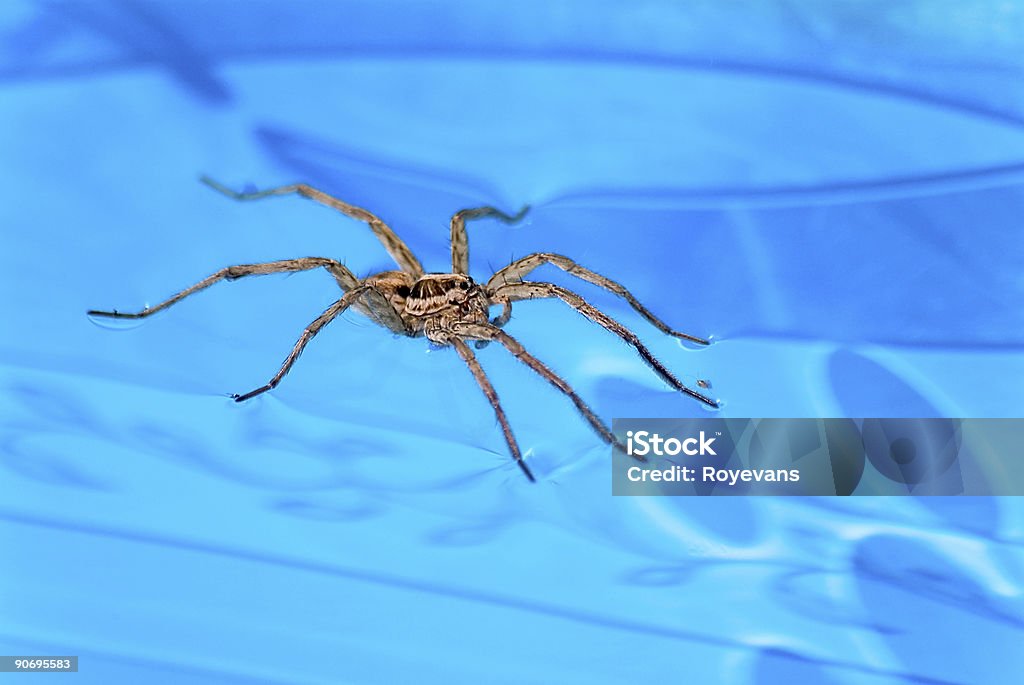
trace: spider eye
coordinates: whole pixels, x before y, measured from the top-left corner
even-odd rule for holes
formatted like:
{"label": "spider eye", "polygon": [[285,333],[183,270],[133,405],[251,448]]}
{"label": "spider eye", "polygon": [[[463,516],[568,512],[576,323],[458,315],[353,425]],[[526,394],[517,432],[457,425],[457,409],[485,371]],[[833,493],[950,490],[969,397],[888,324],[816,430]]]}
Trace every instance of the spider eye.
{"label": "spider eye", "polygon": [[397,287],[396,292],[400,297],[407,297],[410,293],[410,289],[407,285],[402,285]]}
{"label": "spider eye", "polygon": [[468,281],[463,281],[459,283],[459,288],[464,291],[469,289],[470,285]]}

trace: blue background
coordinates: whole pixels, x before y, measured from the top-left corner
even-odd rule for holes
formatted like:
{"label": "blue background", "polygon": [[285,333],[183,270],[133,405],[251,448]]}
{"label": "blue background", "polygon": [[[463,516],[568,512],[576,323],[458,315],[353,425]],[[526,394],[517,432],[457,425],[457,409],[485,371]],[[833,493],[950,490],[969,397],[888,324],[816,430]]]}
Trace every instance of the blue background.
{"label": "blue background", "polygon": [[[327,327],[277,391],[240,406],[225,397],[265,383],[306,324],[339,295],[330,277],[318,272],[223,283],[136,327],[115,331],[89,321],[86,309],[150,305],[226,265],[312,255],[339,257],[362,276],[387,266],[387,256],[363,226],[296,197],[238,205],[196,182],[202,172],[238,187],[307,181],[377,212],[403,235],[431,271],[447,268],[447,217],[462,206],[535,207],[519,228],[483,221],[471,226],[473,273],[480,277],[531,251],[559,251],[620,280],[674,326],[719,340],[709,350],[682,349],[612,297],[551,270],[536,273],[579,290],[634,329],[683,380],[710,379],[729,416],[1021,416],[1024,368],[1024,4],[1017,2],[345,2],[4,2],[0,19],[0,316],[0,654],[81,654],[78,682],[341,683],[448,682],[1007,683],[1024,674],[1024,507],[1018,499],[749,499],[611,498],[608,451],[559,395],[494,345],[480,353],[541,482],[531,487],[511,462],[490,409],[454,353],[390,335],[353,312]],[[508,330],[575,385],[602,417],[703,415],[697,403],[672,393],[617,339],[554,301],[519,304]]]}

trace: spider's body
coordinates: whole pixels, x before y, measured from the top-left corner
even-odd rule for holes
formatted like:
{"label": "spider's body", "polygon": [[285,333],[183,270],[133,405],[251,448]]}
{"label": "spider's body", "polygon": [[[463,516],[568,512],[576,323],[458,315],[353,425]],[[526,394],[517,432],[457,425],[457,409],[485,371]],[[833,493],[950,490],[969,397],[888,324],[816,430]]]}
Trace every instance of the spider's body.
{"label": "spider's body", "polygon": [[405,308],[399,311],[410,330],[411,335],[425,335],[433,342],[440,344],[446,343],[445,335],[455,323],[487,324],[491,301],[482,287],[474,283],[470,276],[458,274],[430,274],[422,277],[414,283],[405,301]]}
{"label": "spider's body", "polygon": [[[403,327],[395,332],[414,337],[425,336],[434,343],[446,344],[445,332],[455,323],[487,324],[489,309],[492,303],[484,288],[478,285],[468,275],[447,273],[424,274],[416,278],[404,272],[387,271],[367,277],[362,282],[378,292],[391,306],[402,321]],[[353,305],[363,313],[373,318],[376,314],[365,303],[358,302]]]}
{"label": "spider's body", "polygon": [[[351,306],[395,333],[412,337],[424,336],[435,344],[454,347],[473,374],[493,408],[513,457],[530,481],[534,479],[522,456],[495,390],[466,341],[475,341],[477,348],[496,341],[568,397],[593,428],[610,445],[626,450],[567,382],[526,351],[520,343],[501,329],[511,318],[513,301],[556,297],[633,346],[647,364],[672,387],[714,408],[718,402],[684,385],[642,344],[637,335],[571,291],[551,283],[524,280],[527,274],[547,263],[622,297],[647,320],[668,335],[706,345],[708,341],[673,330],[643,306],[620,284],[585,268],[565,256],[541,252],[529,255],[496,272],[486,283],[478,284],[468,275],[468,243],[465,220],[492,216],[508,223],[519,221],[527,209],[512,217],[490,207],[460,210],[451,219],[452,272],[448,273],[426,273],[410,249],[383,221],[364,209],[350,205],[302,183],[255,193],[237,193],[205,177],[202,181],[234,199],[249,200],[296,192],[368,224],[401,269],[359,279],[342,263],[318,256],[255,264],[231,266],[221,270],[154,307],[135,313],[91,311],[90,315],[117,318],[145,318],[216,282],[249,276],[324,268],[331,274],[345,294],[308,326],[276,375],[266,385],[233,399],[243,401],[276,387],[314,335]],[[504,308],[499,316],[489,322],[490,307],[497,305]],[[705,380],[697,385],[710,387]]]}

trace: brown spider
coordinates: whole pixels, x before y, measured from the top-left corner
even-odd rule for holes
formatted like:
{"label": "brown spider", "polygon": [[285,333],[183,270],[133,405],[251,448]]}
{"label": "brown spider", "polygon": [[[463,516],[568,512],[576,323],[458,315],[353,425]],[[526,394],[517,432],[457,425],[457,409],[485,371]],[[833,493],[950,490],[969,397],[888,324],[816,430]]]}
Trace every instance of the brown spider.
{"label": "brown spider", "polygon": [[[623,286],[580,265],[565,256],[548,253],[530,254],[497,271],[485,284],[476,284],[468,274],[468,244],[465,221],[489,216],[510,224],[521,220],[528,206],[512,217],[490,206],[458,211],[451,220],[452,273],[425,273],[418,259],[388,225],[367,210],[349,204],[305,184],[295,184],[258,192],[236,192],[205,176],[201,180],[214,189],[239,201],[296,193],[342,212],[347,216],[367,223],[401,270],[381,272],[361,280],[339,261],[320,257],[311,257],[226,267],[155,306],[136,313],[91,310],[88,315],[124,319],[148,317],[217,282],[249,276],[325,268],[335,279],[345,294],[315,319],[305,330],[275,376],[268,383],[248,393],[231,396],[239,403],[276,387],[291,368],[309,341],[326,325],[351,306],[393,332],[412,337],[423,335],[439,346],[453,345],[492,405],[513,458],[530,481],[536,480],[523,458],[497,394],[466,340],[473,340],[478,348],[496,340],[518,359],[566,395],[603,440],[623,452],[627,451],[567,382],[526,351],[520,343],[501,329],[511,319],[513,301],[556,297],[632,345],[648,365],[672,387],[714,408],[718,402],[682,384],[641,342],[636,334],[592,305],[576,293],[552,283],[524,281],[524,277],[543,264],[550,264],[624,298],[639,314],[664,333],[703,345],[710,341],[673,330],[642,305]],[[491,321],[487,320],[491,305],[502,305],[502,313]]]}

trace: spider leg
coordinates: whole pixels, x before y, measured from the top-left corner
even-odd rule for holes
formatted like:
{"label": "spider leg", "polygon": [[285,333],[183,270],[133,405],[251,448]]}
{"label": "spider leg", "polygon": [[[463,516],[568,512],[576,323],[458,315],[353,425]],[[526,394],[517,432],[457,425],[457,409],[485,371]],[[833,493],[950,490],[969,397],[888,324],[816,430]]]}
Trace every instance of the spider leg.
{"label": "spider leg", "polygon": [[[487,324],[457,323],[452,325],[452,331],[463,338],[485,340],[495,340],[502,344],[510,353],[559,390],[571,400],[579,412],[605,442],[624,453],[628,453],[625,446],[619,442],[611,431],[596,415],[579,395],[574,391],[570,385],[542,362],[533,356],[514,338],[495,326]],[[638,459],[644,461],[640,456],[632,455]]]}
{"label": "spider leg", "polygon": [[488,217],[496,218],[507,224],[515,223],[521,220],[530,208],[525,204],[516,215],[509,215],[491,206],[460,210],[453,215],[450,226],[451,234],[452,273],[469,274],[469,252],[468,239],[465,227],[465,221]]}
{"label": "spider leg", "polygon": [[302,258],[255,264],[237,265],[224,268],[190,287],[153,307],[134,313],[126,313],[111,311],[89,310],[88,315],[124,319],[138,319],[147,317],[169,307],[190,295],[205,289],[222,280],[233,280],[247,276],[262,275],[286,272],[294,272],[310,270],[322,267],[330,272],[343,290],[350,290],[358,285],[359,281],[349,269],[339,262],[325,258],[313,257]]}
{"label": "spider leg", "polygon": [[401,269],[417,277],[423,274],[423,267],[409,248],[386,223],[367,210],[347,203],[313,187],[302,183],[289,185],[257,192],[238,192],[204,175],[200,180],[207,185],[227,196],[240,201],[254,200],[279,195],[297,194],[332,208],[351,218],[367,223],[371,229]]}
{"label": "spider leg", "polygon": [[254,390],[242,395],[234,394],[233,399],[237,402],[242,402],[274,388],[289,371],[310,340],[320,332],[323,328],[357,301],[368,290],[370,286],[361,286],[347,292],[337,301],[325,310],[320,316],[307,326],[277,373],[268,383]]}
{"label": "spider leg", "polygon": [[492,291],[504,285],[518,283],[529,273],[544,264],[551,264],[566,272],[609,291],[625,299],[631,307],[653,325],[666,334],[703,345],[710,344],[708,340],[674,330],[648,310],[622,285],[602,275],[587,269],[568,257],[551,253],[535,253],[522,258],[495,273],[487,283],[487,290]]}
{"label": "spider leg", "polygon": [[[511,298],[506,298],[500,301],[503,307],[502,313],[491,320],[491,324],[500,328],[504,327],[508,323],[512,315]],[[490,344],[490,340],[477,340],[474,345],[478,349],[482,349]]]}
{"label": "spider leg", "polygon": [[455,347],[459,355],[467,365],[493,408],[512,456],[523,472],[531,482],[535,482],[535,478],[523,458],[519,447],[496,392],[475,355],[466,343],[459,338],[453,337],[450,341]]}
{"label": "spider leg", "polygon": [[512,309],[511,304],[512,298],[508,298],[501,301],[503,308],[502,313],[497,317],[491,320],[492,325],[502,328],[509,322],[512,316]]}
{"label": "spider leg", "polygon": [[493,299],[500,301],[539,299],[556,297],[575,309],[587,318],[615,334],[633,347],[652,370],[673,388],[698,400],[709,406],[716,408],[720,405],[716,401],[688,387],[676,378],[651,352],[631,330],[589,303],[582,297],[574,292],[551,283],[533,282],[524,282],[500,287],[494,292]]}

